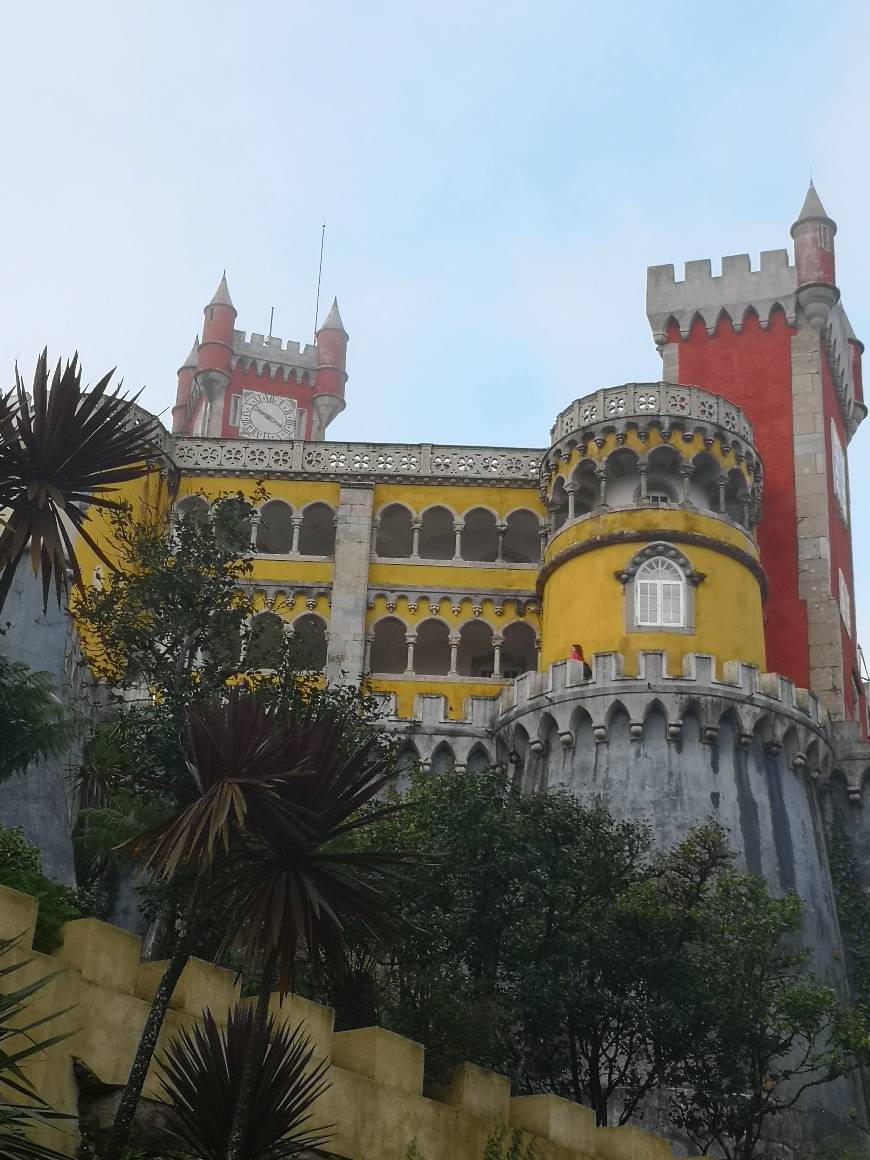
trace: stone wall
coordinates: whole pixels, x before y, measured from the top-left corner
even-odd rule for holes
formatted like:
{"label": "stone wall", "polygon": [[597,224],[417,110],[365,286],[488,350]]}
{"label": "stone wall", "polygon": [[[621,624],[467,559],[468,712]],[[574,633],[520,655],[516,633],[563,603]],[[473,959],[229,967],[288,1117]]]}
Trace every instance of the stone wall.
{"label": "stone wall", "polygon": [[[318,1122],[335,1124],[338,1134],[330,1145],[331,1154],[351,1160],[404,1160],[410,1142],[415,1139],[426,1160],[480,1160],[488,1136],[499,1121],[521,1129],[537,1142],[539,1155],[551,1160],[665,1160],[673,1154],[670,1143],[635,1127],[596,1129],[591,1110],[551,1095],[511,1097],[509,1080],[467,1062],[458,1068],[440,1100],[423,1097],[424,1047],[378,1027],[334,1033],[332,1010],[292,995],[281,1002],[276,994],[272,1009],[293,1026],[302,1019],[315,1045],[315,1058],[331,1060],[330,1088],[314,1111]],[[163,964],[141,962],[139,938],[94,919],[82,919],[65,925],[63,945],[52,957],[29,950],[36,916],[36,902],[27,895],[0,887],[0,938],[24,935],[15,955],[31,961],[25,971],[15,975],[16,984],[54,974],[54,979],[34,997],[31,1012],[33,1018],[70,1008],[45,1028],[48,1035],[69,1031],[70,1037],[48,1049],[28,1070],[39,1091],[56,1109],[76,1113],[79,1103],[78,1076],[86,1075],[89,1086],[110,1090],[124,1083]],[[192,1025],[206,1005],[219,1014],[239,997],[233,973],[196,959],[190,961],[177,987],[161,1042],[181,1027]],[[41,1139],[67,1155],[75,1154],[76,1131],[47,1129]],[[151,1073],[144,1094],[159,1100],[159,1086]]]}

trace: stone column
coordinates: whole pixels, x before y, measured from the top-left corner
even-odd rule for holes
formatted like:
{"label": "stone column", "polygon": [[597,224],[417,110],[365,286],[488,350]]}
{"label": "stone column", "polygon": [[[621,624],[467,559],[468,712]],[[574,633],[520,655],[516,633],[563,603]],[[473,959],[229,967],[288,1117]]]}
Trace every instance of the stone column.
{"label": "stone column", "polygon": [[546,548],[550,533],[546,526],[542,525],[539,532],[540,544],[540,562],[543,562]]}
{"label": "stone column", "polygon": [[371,667],[371,649],[373,642],[373,635],[366,635],[364,639],[364,647],[363,672],[369,672]]}
{"label": "stone column", "polygon": [[607,473],[605,464],[602,464],[595,468],[595,474],[599,484],[599,505],[603,507],[607,507]]}
{"label": "stone column", "polygon": [[648,496],[648,462],[639,458],[637,466],[640,478],[640,485],[639,502],[646,503]]}
{"label": "stone column", "polygon": [[327,681],[338,681],[343,671],[354,682],[364,670],[365,625],[372,525],[373,484],[360,483],[341,487],[337,515],[337,532],[335,549],[331,612],[326,670]]}
{"label": "stone column", "polygon": [[566,485],[565,490],[568,497],[568,520],[573,520],[575,517],[575,497],[578,490],[578,485],[575,483],[570,483]]}
{"label": "stone column", "polygon": [[302,521],[302,516],[293,516],[291,520],[292,533],[291,554],[298,554],[299,548],[299,538]]}
{"label": "stone column", "polygon": [[493,640],[493,676],[501,676],[501,650],[503,643],[503,636],[494,633],[492,640]]}
{"label": "stone column", "polygon": [[373,558],[377,556],[377,538],[380,525],[380,520],[378,516],[374,516],[372,520],[372,525],[370,543],[370,554]]}
{"label": "stone column", "polygon": [[498,539],[496,562],[503,562],[504,560],[503,552],[504,548],[504,541],[507,530],[507,523],[497,523],[496,527]]}
{"label": "stone column", "polygon": [[407,648],[407,655],[405,676],[413,676],[415,672],[414,663],[414,654],[416,639],[416,633],[407,633],[405,637]]}
{"label": "stone column", "polygon": [[718,510],[720,514],[725,514],[726,510],[726,499],[727,477],[723,475],[718,477],[716,481],[718,492]]}
{"label": "stone column", "polygon": [[453,676],[458,675],[457,667],[458,655],[458,650],[460,642],[460,638],[459,634],[453,634],[449,637],[450,649],[450,662],[449,675]]}
{"label": "stone column", "polygon": [[257,550],[258,532],[261,520],[261,514],[257,511],[252,511],[250,518],[251,535],[250,540],[250,551],[256,554]]}
{"label": "stone column", "polygon": [[420,533],[422,526],[422,520],[418,518],[411,520],[412,539],[411,558],[419,558],[419,547]]}
{"label": "stone column", "polygon": [[458,520],[453,522],[453,528],[455,536],[454,559],[461,559],[462,537],[462,532],[464,528],[464,521]]}

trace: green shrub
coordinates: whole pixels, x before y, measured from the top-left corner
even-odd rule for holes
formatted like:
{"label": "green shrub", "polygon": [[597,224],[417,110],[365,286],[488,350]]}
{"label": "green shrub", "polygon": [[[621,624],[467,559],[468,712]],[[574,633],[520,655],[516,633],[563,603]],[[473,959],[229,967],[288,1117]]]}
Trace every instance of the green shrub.
{"label": "green shrub", "polygon": [[91,912],[90,900],[82,893],[57,884],[42,873],[42,860],[39,850],[25,838],[19,828],[0,828],[0,885],[31,895],[37,900],[39,908],[33,946],[35,950],[51,954],[62,942],[60,931],[63,924]]}

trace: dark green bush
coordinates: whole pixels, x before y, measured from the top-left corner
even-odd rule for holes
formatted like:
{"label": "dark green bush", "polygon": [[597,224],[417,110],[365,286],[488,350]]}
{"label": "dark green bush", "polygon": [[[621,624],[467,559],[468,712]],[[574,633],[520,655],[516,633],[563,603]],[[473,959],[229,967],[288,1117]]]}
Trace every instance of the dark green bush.
{"label": "dark green bush", "polygon": [[37,899],[39,906],[33,949],[49,954],[61,944],[60,929],[65,922],[81,917],[92,911],[86,895],[53,882],[42,873],[42,860],[39,850],[25,838],[18,828],[0,828],[0,885],[26,893]]}

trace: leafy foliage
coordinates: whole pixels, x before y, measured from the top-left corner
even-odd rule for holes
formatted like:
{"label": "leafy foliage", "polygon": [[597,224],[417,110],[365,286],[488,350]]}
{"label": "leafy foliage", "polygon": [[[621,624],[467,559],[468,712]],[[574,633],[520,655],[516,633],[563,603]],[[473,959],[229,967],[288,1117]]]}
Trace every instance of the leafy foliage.
{"label": "leafy foliage", "polygon": [[855,857],[851,842],[841,819],[835,809],[828,845],[829,859],[841,932],[844,940],[850,977],[856,1000],[864,1009],[870,1011],[870,897],[862,884],[862,874]]}
{"label": "leafy foliage", "polygon": [[[517,795],[499,770],[412,775],[407,809],[359,836],[362,843],[413,852],[419,868],[413,883],[399,877],[390,883],[388,901],[401,921],[401,935],[366,968],[370,1009],[381,1022],[426,1044],[431,1079],[443,1081],[456,1062],[468,1058],[509,1076],[515,1092],[551,1091],[594,1108],[599,1124],[628,1120],[654,1089],[683,1091],[673,1117],[702,1144],[746,1139],[744,1110],[753,1122],[785,1109],[797,1089],[842,1075],[868,1054],[867,1029],[861,1013],[841,1006],[831,991],[807,974],[798,938],[801,905],[795,897],[772,899],[762,880],[735,874],[723,831],[712,823],[699,827],[669,851],[654,851],[645,826],[616,822],[601,806],[583,807],[568,793]],[[332,982],[321,997],[338,1005],[338,1025],[351,1027],[342,987]],[[755,1143],[728,1156],[749,1160]]]}
{"label": "leafy foliage", "polygon": [[300,1024],[293,1030],[269,1018],[262,1040],[255,1039],[254,1013],[249,1006],[239,1005],[230,1010],[225,1030],[219,1026],[209,1009],[203,1013],[202,1025],[180,1031],[170,1042],[158,1065],[160,1081],[171,1106],[170,1130],[177,1142],[199,1160],[225,1160],[246,1055],[253,1038],[257,1051],[255,1096],[242,1151],[245,1160],[282,1160],[323,1145],[333,1136],[329,1129],[311,1126],[312,1106],[329,1086],[326,1076],[329,1064],[322,1062],[312,1066],[313,1046]]}
{"label": "leafy foliage", "polygon": [[689,1043],[681,1074],[684,1087],[672,1106],[673,1119],[704,1152],[715,1144],[728,1160],[750,1160],[755,1156],[765,1122],[794,1106],[806,1090],[848,1073],[870,1052],[870,1031],[859,1009],[842,1007],[834,991],[805,972],[807,952],[797,944],[802,905],[796,894],[772,899],[761,879],[724,874],[703,904],[704,939],[687,950],[694,968],[689,977],[695,982],[689,1000],[696,1015],[698,1033]]}
{"label": "leafy foliage", "polygon": [[[13,955],[18,939],[2,939],[0,943],[0,1155],[6,1160],[61,1160],[61,1153],[28,1139],[27,1129],[69,1120],[70,1116],[52,1110],[34,1089],[22,1066],[29,1059],[66,1037],[64,1033],[41,1038],[31,1034],[63,1012],[27,1021],[28,1006],[33,997],[51,981],[52,975],[8,989],[15,975],[28,967],[29,961]],[[13,962],[2,962],[8,958],[13,958]]]}
{"label": "leafy foliage", "polygon": [[37,848],[26,840],[19,829],[0,827],[0,885],[28,894],[38,901],[38,910],[33,949],[49,954],[61,944],[60,930],[64,923],[90,912],[90,900],[85,893],[61,886],[43,875],[41,855]]}
{"label": "leafy foliage", "polygon": [[0,782],[15,772],[22,771],[33,761],[43,758],[60,756],[78,735],[80,726],[75,714],[61,702],[54,690],[50,674],[32,670],[24,663],[12,660],[0,654]]}
{"label": "leafy foliage", "polygon": [[58,602],[65,587],[68,565],[77,583],[82,579],[69,528],[73,528],[109,567],[113,565],[88,531],[89,507],[116,509],[119,501],[109,498],[116,485],[143,475],[155,448],[155,422],[139,423],[135,403],[109,390],[112,371],[83,393],[77,355],[62,368],[59,360],[49,384],[48,352],[44,349],[35,366],[31,406],[17,367],[14,406],[5,403],[0,414],[0,511],[7,510],[0,535],[0,604],[1,608],[16,568],[29,544],[33,572],[41,572],[45,608],[53,578]]}

